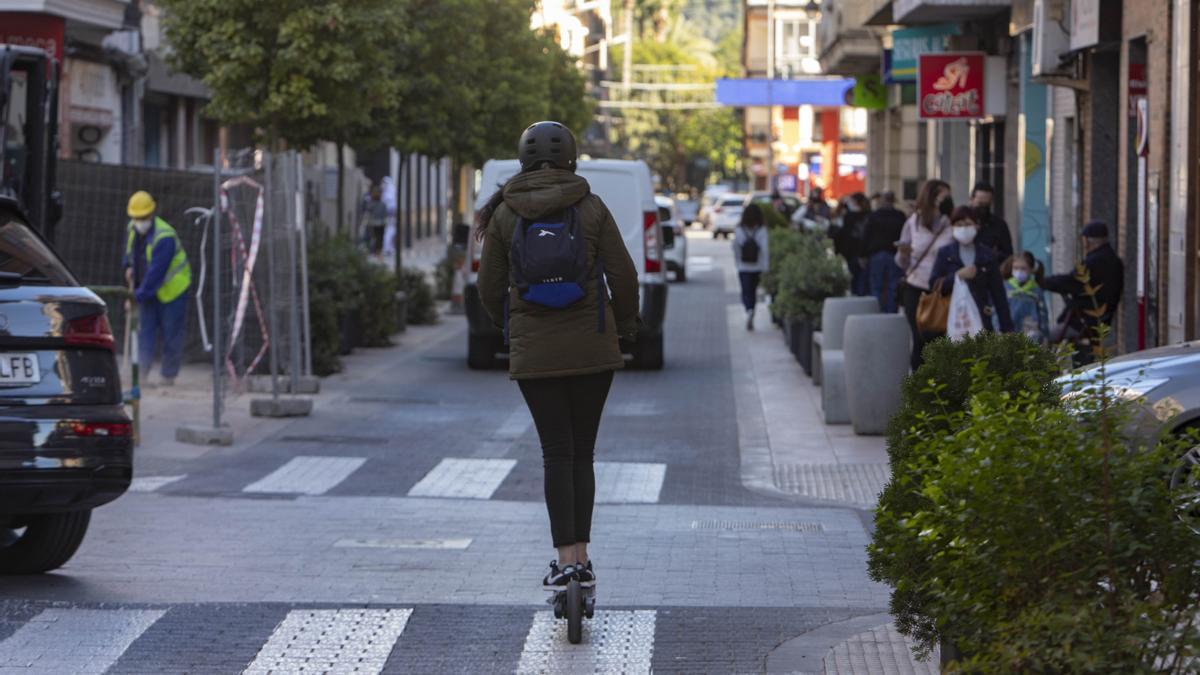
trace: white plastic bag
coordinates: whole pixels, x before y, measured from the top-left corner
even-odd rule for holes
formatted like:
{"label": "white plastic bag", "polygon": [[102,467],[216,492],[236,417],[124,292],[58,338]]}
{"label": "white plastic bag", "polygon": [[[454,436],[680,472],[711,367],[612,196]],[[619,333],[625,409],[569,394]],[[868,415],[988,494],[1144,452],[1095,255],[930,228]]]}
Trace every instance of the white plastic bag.
{"label": "white plastic bag", "polygon": [[980,313],[966,281],[956,278],[951,297],[947,325],[947,335],[952,340],[959,340],[965,337],[983,331],[984,325]]}

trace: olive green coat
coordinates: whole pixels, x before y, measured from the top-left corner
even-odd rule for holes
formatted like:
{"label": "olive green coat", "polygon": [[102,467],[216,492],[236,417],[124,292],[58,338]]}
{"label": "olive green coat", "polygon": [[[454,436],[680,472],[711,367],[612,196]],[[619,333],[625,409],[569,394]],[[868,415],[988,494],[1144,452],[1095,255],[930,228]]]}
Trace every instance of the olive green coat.
{"label": "olive green coat", "polygon": [[[496,209],[487,227],[477,283],[483,307],[497,326],[504,326],[506,293],[509,298],[509,322],[510,374],[514,380],[588,374],[622,368],[624,363],[617,336],[633,338],[637,328],[638,275],[612,215],[599,197],[591,194],[586,180],[566,170],[543,169],[517,175],[503,189],[503,203]],[[522,301],[512,281],[510,255],[517,213],[528,222],[542,216],[553,216],[576,203],[587,245],[587,261],[592,273],[583,298],[566,308],[556,309]],[[594,262],[599,255],[611,296],[606,308],[605,332],[599,332],[598,296]]]}

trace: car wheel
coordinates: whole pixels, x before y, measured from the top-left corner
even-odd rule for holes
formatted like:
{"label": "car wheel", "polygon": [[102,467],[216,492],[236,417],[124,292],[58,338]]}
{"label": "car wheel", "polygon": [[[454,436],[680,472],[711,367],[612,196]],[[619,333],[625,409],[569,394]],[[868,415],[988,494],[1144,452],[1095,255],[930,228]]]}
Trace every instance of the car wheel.
{"label": "car wheel", "polygon": [[663,335],[653,336],[640,336],[635,344],[633,364],[636,368],[646,370],[661,370],[664,364]]}
{"label": "car wheel", "polygon": [[496,347],[493,337],[487,336],[482,336],[468,335],[468,354],[467,361],[469,369],[478,370],[491,370],[497,368]]}
{"label": "car wheel", "polygon": [[681,266],[676,272],[675,281],[678,283],[683,283],[687,281],[686,268]]}
{"label": "car wheel", "polygon": [[1174,498],[1176,510],[1180,518],[1189,523],[1193,530],[1200,532],[1200,445],[1196,445],[1189,448],[1177,462],[1171,472],[1169,479],[1169,487]]}
{"label": "car wheel", "polygon": [[717,230],[713,230],[712,235],[713,239],[716,239],[722,237],[721,233]]}
{"label": "car wheel", "polygon": [[18,523],[13,523],[0,527],[0,573],[11,574],[36,574],[52,570],[62,566],[73,556],[84,539],[90,520],[91,510],[29,516]]}

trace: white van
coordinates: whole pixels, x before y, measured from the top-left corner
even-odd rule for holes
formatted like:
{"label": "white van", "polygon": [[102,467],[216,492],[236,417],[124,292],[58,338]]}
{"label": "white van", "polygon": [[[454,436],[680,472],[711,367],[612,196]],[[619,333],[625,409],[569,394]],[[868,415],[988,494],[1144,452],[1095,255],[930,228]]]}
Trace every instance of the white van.
{"label": "white van", "polygon": [[[599,196],[608,207],[622,234],[625,244],[639,271],[642,326],[634,343],[622,342],[622,350],[631,356],[634,367],[661,370],[664,361],[663,336],[667,294],[663,241],[650,171],[642,160],[579,160],[576,173],[587,180],[593,193]],[[483,369],[496,367],[507,351],[501,330],[495,326],[482,308],[476,279],[483,246],[471,236],[468,246],[468,265],[464,299],[469,326],[468,363],[470,368]],[[519,161],[515,160],[487,160],[482,169],[482,177],[475,204],[475,212],[479,211],[495,191],[520,170]]]}

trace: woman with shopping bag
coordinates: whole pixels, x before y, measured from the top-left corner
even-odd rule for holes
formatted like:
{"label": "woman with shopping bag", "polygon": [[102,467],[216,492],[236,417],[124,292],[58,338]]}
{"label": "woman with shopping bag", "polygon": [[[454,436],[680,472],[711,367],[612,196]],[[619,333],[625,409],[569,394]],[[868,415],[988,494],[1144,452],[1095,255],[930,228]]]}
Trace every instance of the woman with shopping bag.
{"label": "woman with shopping bag", "polygon": [[912,335],[911,368],[915,371],[923,362],[921,356],[925,343],[944,334],[944,328],[931,330],[923,325],[918,319],[920,299],[932,289],[931,274],[936,252],[951,241],[949,215],[954,211],[949,185],[942,180],[930,179],[923,184],[919,193],[915,212],[906,220],[896,245],[895,263],[905,272],[898,292]]}
{"label": "woman with shopping bag", "polygon": [[939,248],[930,279],[943,295],[950,295],[949,310],[947,316],[947,336],[956,339],[990,328],[994,315],[1002,332],[1013,332],[1013,326],[1006,294],[999,255],[989,247],[974,243],[979,227],[974,211],[966,206],[955,209],[950,218],[954,242]]}

